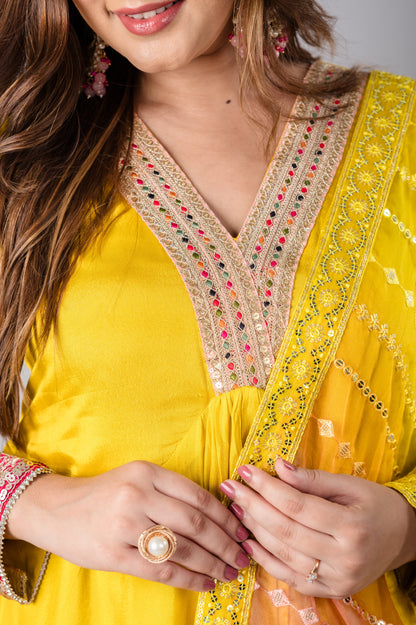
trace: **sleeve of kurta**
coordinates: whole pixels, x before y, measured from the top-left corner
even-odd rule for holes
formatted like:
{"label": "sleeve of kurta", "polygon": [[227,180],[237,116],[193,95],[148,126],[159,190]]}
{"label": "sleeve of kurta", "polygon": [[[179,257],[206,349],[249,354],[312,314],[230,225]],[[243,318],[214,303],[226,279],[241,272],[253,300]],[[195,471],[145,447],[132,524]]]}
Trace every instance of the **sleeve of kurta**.
{"label": "sleeve of kurta", "polygon": [[50,554],[46,554],[38,578],[32,583],[25,571],[8,566],[4,559],[4,547],[6,528],[11,509],[19,497],[30,483],[38,476],[52,471],[42,464],[32,462],[28,460],[8,455],[3,453],[0,457],[0,595],[23,604],[31,603],[34,599],[44,574]]}

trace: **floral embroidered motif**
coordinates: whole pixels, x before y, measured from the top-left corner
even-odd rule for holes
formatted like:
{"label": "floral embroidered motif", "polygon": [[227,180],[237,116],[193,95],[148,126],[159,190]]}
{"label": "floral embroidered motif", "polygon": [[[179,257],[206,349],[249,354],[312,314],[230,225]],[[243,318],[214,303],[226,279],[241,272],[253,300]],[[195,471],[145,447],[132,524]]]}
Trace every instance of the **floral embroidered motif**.
{"label": "floral embroidered motif", "polygon": [[[297,264],[340,160],[359,101],[357,94],[331,99],[319,105],[299,97],[294,112],[295,119],[290,121],[259,191],[257,198],[237,241],[228,234],[174,162],[141,121],[136,119],[130,153],[124,167],[121,190],[161,242],[179,270],[191,297],[199,325],[209,372],[216,392],[220,393],[246,385],[265,388],[274,360],[288,322],[292,287]],[[318,63],[311,73],[311,78],[328,72],[327,67]],[[319,331],[315,341],[321,342]]]}

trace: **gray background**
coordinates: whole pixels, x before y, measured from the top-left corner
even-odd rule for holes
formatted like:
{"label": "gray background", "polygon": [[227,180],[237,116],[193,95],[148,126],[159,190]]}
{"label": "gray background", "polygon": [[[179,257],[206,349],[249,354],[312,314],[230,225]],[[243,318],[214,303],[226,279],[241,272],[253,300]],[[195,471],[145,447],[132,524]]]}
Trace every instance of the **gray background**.
{"label": "gray background", "polygon": [[[335,56],[325,54],[324,59],[348,66],[355,63],[359,63],[372,68],[386,70],[398,74],[411,76],[416,79],[416,0],[321,0],[322,6],[338,20],[336,25],[337,45]],[[2,440],[0,436],[0,450],[2,447]],[[23,376],[27,379],[27,370]]]}
{"label": "gray background", "polygon": [[336,25],[337,41],[337,47],[336,56],[324,55],[326,60],[334,60],[343,65],[350,65],[356,63],[360,63],[372,68],[386,70],[397,74],[410,76],[416,79],[416,0],[319,0],[321,4],[329,14],[334,15],[338,20]]}

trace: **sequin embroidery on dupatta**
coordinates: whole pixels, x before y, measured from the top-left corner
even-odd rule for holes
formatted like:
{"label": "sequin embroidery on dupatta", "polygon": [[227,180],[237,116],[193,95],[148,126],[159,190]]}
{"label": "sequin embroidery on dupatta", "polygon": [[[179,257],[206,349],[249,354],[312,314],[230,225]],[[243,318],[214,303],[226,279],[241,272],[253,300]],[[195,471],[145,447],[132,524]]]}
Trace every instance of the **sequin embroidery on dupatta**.
{"label": "sequin embroidery on dupatta", "polygon": [[[343,154],[344,149],[361,97],[362,90],[338,98],[331,96],[319,104],[310,99],[298,97],[294,109],[258,192],[257,196],[237,240],[229,234],[195,189],[184,173],[140,119],[136,119],[130,150],[124,168],[121,191],[156,236],[178,269],[190,295],[198,321],[208,369],[216,394],[244,386],[265,387],[278,349],[287,326],[294,278],[298,262]],[[317,62],[309,72],[307,80],[330,78],[339,69]]]}

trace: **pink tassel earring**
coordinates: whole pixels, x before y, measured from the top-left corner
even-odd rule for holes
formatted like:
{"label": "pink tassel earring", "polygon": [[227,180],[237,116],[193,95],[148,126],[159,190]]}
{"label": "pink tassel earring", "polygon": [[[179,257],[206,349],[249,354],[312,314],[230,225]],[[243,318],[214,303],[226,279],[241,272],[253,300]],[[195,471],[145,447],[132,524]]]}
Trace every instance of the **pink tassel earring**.
{"label": "pink tassel earring", "polygon": [[92,62],[87,81],[83,86],[84,92],[88,98],[96,96],[103,98],[106,93],[106,89],[108,86],[108,81],[106,76],[106,72],[111,64],[105,50],[106,46],[103,40],[97,35],[96,37],[93,54]]}

